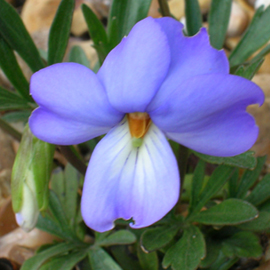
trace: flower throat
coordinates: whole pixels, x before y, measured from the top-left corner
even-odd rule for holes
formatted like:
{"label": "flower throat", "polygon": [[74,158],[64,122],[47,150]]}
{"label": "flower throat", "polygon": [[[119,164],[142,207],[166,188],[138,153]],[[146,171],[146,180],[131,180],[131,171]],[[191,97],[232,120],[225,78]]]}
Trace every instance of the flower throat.
{"label": "flower throat", "polygon": [[138,139],[142,139],[148,131],[152,121],[148,114],[143,112],[135,112],[133,113],[129,113],[127,114],[127,118],[128,120],[130,133],[132,137]]}

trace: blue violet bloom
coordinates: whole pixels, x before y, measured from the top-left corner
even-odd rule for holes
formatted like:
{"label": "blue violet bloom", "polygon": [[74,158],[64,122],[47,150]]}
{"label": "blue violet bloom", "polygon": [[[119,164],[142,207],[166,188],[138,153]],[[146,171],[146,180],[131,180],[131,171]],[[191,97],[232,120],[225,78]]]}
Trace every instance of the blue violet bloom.
{"label": "blue violet bloom", "polygon": [[39,106],[30,117],[30,127],[34,135],[40,139],[53,144],[64,145],[78,144],[101,135],[106,134],[97,145],[92,154],[85,178],[81,206],[82,215],[85,222],[92,229],[101,232],[113,229],[115,220],[121,218],[126,220],[133,219],[132,228],[140,228],[148,226],[159,220],[174,207],[179,198],[180,178],[176,159],[167,139],[168,138],[197,151],[205,154],[224,157],[237,155],[249,149],[255,143],[258,133],[258,129],[252,116],[246,112],[246,107],[251,104],[263,104],[264,94],[258,86],[244,78],[229,74],[229,64],[225,53],[210,46],[207,32],[204,28],[194,37],[184,37],[182,24],[169,17],[154,19],[149,17],[136,24],[128,35],[108,55],[97,74],[86,67],[76,63],[60,63],[45,68],[35,73],[31,78],[30,89],[32,96]]}

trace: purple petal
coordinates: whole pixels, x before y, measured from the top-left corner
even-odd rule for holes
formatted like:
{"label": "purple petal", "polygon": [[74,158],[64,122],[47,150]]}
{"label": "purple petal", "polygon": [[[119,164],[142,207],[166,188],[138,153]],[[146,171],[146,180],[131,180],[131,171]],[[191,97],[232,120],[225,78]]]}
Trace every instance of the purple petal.
{"label": "purple petal", "polygon": [[158,23],[153,19],[149,17],[135,24],[127,37],[123,38],[120,44],[109,53],[98,73],[98,76],[103,83],[108,95],[111,104],[118,110],[122,112],[134,112],[139,111],[143,112],[159,88],[167,73],[170,61],[170,54],[166,36],[161,29]]}
{"label": "purple petal", "polygon": [[67,118],[62,117],[56,114],[38,107],[32,114],[29,120],[29,124],[34,135],[40,139],[47,142],[54,144],[63,145],[67,145],[78,144],[100,135],[108,132],[111,129],[108,127],[97,126],[92,126],[86,123],[78,121],[74,121]]}
{"label": "purple petal", "polygon": [[126,117],[120,125],[112,129],[100,142],[95,149],[91,158],[84,183],[81,207],[83,219],[88,226],[93,229],[100,232],[111,230],[114,226],[114,220],[121,218],[128,220],[132,217],[135,222],[131,227],[135,228],[139,228],[148,226],[162,218],[168,212],[169,212],[178,200],[180,183],[178,170],[176,160],[172,151],[164,135],[153,123],[144,138],[143,144],[138,148],[133,146]]}
{"label": "purple petal", "polygon": [[222,73],[229,74],[229,63],[223,50],[219,51],[210,46],[209,37],[205,28],[202,28],[199,33],[192,37],[185,37],[182,31],[183,25],[172,18],[166,17],[164,18],[156,19],[156,21],[161,26],[162,30],[166,33],[170,48],[171,56],[171,62],[168,74],[165,80],[150,106],[149,105],[148,110],[152,110],[158,107],[167,96],[177,87],[182,84],[183,81],[195,76],[204,74],[215,73]]}
{"label": "purple petal", "polygon": [[155,124],[166,133],[168,137],[184,145],[201,153],[218,156],[231,156],[239,154],[249,149],[254,143],[258,134],[258,129],[253,118],[245,111],[248,105],[257,103],[261,105],[264,100],[264,95],[261,89],[252,82],[243,78],[232,75],[214,74],[197,76],[182,83],[181,87],[173,92],[163,103],[158,109],[149,114]]}
{"label": "purple petal", "polygon": [[[33,133],[39,138],[45,141],[57,144],[68,144],[72,142],[80,143],[81,142],[102,134],[122,120],[123,114],[117,111],[110,105],[104,89],[97,77],[91,70],[84,66],[74,63],[63,63],[50,66],[37,72],[31,77],[30,90],[33,97],[40,107],[37,111],[36,109],[30,119],[30,127]],[[58,135],[53,133],[59,132]]]}

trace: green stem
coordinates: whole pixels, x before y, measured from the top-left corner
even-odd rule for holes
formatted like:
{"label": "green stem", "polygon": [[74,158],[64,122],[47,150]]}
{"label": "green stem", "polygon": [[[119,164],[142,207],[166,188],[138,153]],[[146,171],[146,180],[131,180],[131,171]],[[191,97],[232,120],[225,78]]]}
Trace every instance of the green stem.
{"label": "green stem", "polygon": [[75,168],[83,175],[87,174],[86,173],[87,166],[81,161],[71,148],[70,146],[59,146],[60,151],[66,158],[71,165]]}
{"label": "green stem", "polygon": [[163,17],[169,16],[170,17],[171,15],[167,1],[168,0],[158,0],[160,8],[161,13]]}
{"label": "green stem", "polygon": [[4,120],[0,118],[0,128],[1,128],[15,139],[19,141],[21,140],[22,134],[15,129],[5,121]]}

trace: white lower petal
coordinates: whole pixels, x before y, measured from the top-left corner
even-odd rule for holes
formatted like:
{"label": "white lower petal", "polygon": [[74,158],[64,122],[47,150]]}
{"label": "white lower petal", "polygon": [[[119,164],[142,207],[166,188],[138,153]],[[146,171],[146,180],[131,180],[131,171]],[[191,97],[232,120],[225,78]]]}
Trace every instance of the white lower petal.
{"label": "white lower petal", "polygon": [[168,142],[164,134],[153,124],[145,136],[141,147],[134,147],[132,142],[127,121],[125,118],[118,126],[114,128],[103,138],[94,151],[90,161],[85,180],[82,199],[82,214],[85,221],[88,226],[93,229],[100,232],[112,229],[114,226],[114,220],[121,218],[127,220],[133,218],[134,222],[130,227],[137,228],[146,227],[161,219],[165,214],[169,212],[178,200],[180,181],[176,160]]}

